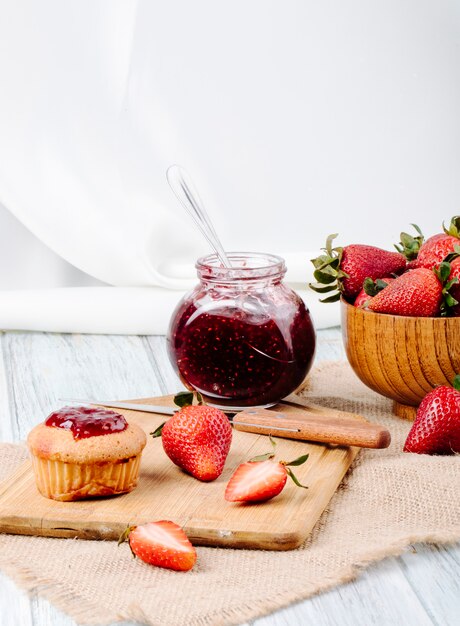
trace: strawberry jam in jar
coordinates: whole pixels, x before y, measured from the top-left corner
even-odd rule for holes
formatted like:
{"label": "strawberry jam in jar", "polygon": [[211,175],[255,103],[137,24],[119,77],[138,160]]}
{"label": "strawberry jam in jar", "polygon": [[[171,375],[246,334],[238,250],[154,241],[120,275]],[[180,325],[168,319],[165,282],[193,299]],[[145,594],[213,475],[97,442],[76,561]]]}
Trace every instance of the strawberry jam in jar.
{"label": "strawberry jam in jar", "polygon": [[315,351],[315,330],[309,313],[300,297],[282,281],[286,271],[285,261],[278,256],[258,253],[227,253],[232,268],[224,268],[214,254],[199,259],[196,266],[200,282],[178,305],[172,317],[167,339],[170,359],[185,386],[201,393],[206,403],[228,411],[271,406],[292,392],[302,383],[312,364]]}

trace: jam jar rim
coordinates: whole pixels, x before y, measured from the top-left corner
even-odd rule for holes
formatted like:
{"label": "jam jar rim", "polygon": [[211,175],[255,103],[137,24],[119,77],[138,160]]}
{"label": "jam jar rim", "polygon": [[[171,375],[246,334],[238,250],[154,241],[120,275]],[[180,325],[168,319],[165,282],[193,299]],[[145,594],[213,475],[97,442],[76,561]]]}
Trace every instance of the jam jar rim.
{"label": "jam jar rim", "polygon": [[199,258],[195,265],[199,278],[210,282],[225,283],[233,283],[251,281],[282,279],[287,271],[285,260],[281,257],[272,253],[230,251],[225,253],[229,260],[248,261],[266,261],[254,267],[240,264],[232,265],[232,267],[228,268],[222,266],[216,253],[212,253]]}

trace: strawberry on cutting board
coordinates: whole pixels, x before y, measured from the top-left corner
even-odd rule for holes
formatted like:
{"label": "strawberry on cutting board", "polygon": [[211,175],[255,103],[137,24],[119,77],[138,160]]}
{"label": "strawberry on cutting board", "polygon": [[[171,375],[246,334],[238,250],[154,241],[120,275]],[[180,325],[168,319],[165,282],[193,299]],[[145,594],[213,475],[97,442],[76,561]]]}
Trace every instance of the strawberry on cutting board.
{"label": "strawberry on cutting board", "polygon": [[232,429],[228,417],[221,410],[201,404],[192,405],[193,393],[184,392],[176,395],[175,402],[182,408],[150,435],[154,437],[161,437],[164,450],[168,457],[179,467],[201,481],[213,481],[222,473],[232,440]]}
{"label": "strawberry on cutting board", "polygon": [[332,302],[338,300],[341,294],[348,300],[353,300],[362,289],[365,279],[369,277],[374,280],[396,273],[402,272],[406,267],[406,258],[398,252],[392,252],[368,245],[354,244],[343,247],[332,247],[332,242],[337,235],[330,235],[327,240],[323,255],[311,260],[315,268],[314,276],[317,283],[310,284],[311,288],[319,293],[335,292],[330,296],[326,298],[321,302]]}
{"label": "strawberry on cutting board", "polygon": [[[257,457],[250,461],[239,465],[228,482],[225,493],[225,500],[232,502],[262,502],[277,496],[284,488],[289,475],[297,486],[307,488],[299,482],[290,467],[301,465],[307,461],[309,454],[304,455],[290,462],[281,461],[277,462],[273,460],[275,455],[274,451]],[[270,438],[274,450],[276,445],[274,440]]]}
{"label": "strawberry on cutting board", "polygon": [[137,526],[128,527],[119,540],[118,545],[128,540],[132,553],[148,564],[178,571],[189,571],[194,565],[197,558],[195,549],[189,540],[182,528],[172,521],[162,521],[152,522]]}
{"label": "strawberry on cutting board", "polygon": [[404,445],[404,451],[422,454],[447,454],[460,453],[460,375],[456,375],[453,383],[454,387],[440,386],[427,394],[418,408],[415,420]]}

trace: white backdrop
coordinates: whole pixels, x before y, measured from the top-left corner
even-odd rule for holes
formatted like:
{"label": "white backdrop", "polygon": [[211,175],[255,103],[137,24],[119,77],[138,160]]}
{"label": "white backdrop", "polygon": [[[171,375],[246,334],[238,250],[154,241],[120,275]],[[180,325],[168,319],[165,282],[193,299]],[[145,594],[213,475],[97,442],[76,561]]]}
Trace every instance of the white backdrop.
{"label": "white backdrop", "polygon": [[[193,259],[207,250],[168,188],[164,174],[168,165],[177,161],[190,170],[227,249],[265,250],[287,255],[291,282],[301,290],[310,276],[309,259],[330,232],[341,232],[341,243],[366,242],[389,248],[409,222],[418,222],[427,232],[439,230],[440,222],[459,212],[460,111],[460,4],[455,0],[326,1],[288,0],[216,1],[158,0],[0,0],[0,200],[6,208],[0,210],[0,327],[107,332],[164,332],[171,308],[183,289],[194,282]],[[336,322],[336,308],[311,306],[318,326]],[[100,283],[130,288],[131,310],[125,310],[126,290],[102,289]],[[89,292],[48,290],[71,285],[92,286]],[[303,289],[302,296],[312,304],[317,297]]]}

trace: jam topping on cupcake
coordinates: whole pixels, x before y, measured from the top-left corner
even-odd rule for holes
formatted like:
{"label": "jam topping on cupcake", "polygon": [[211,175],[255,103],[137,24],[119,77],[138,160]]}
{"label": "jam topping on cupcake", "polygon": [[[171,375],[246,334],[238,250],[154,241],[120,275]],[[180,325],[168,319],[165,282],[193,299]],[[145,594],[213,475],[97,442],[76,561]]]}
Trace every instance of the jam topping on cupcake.
{"label": "jam topping on cupcake", "polygon": [[64,407],[50,414],[46,420],[45,425],[51,427],[55,427],[71,431],[75,440],[80,439],[110,434],[120,432],[127,429],[128,423],[122,415],[110,410],[99,408],[79,406],[81,407]]}

